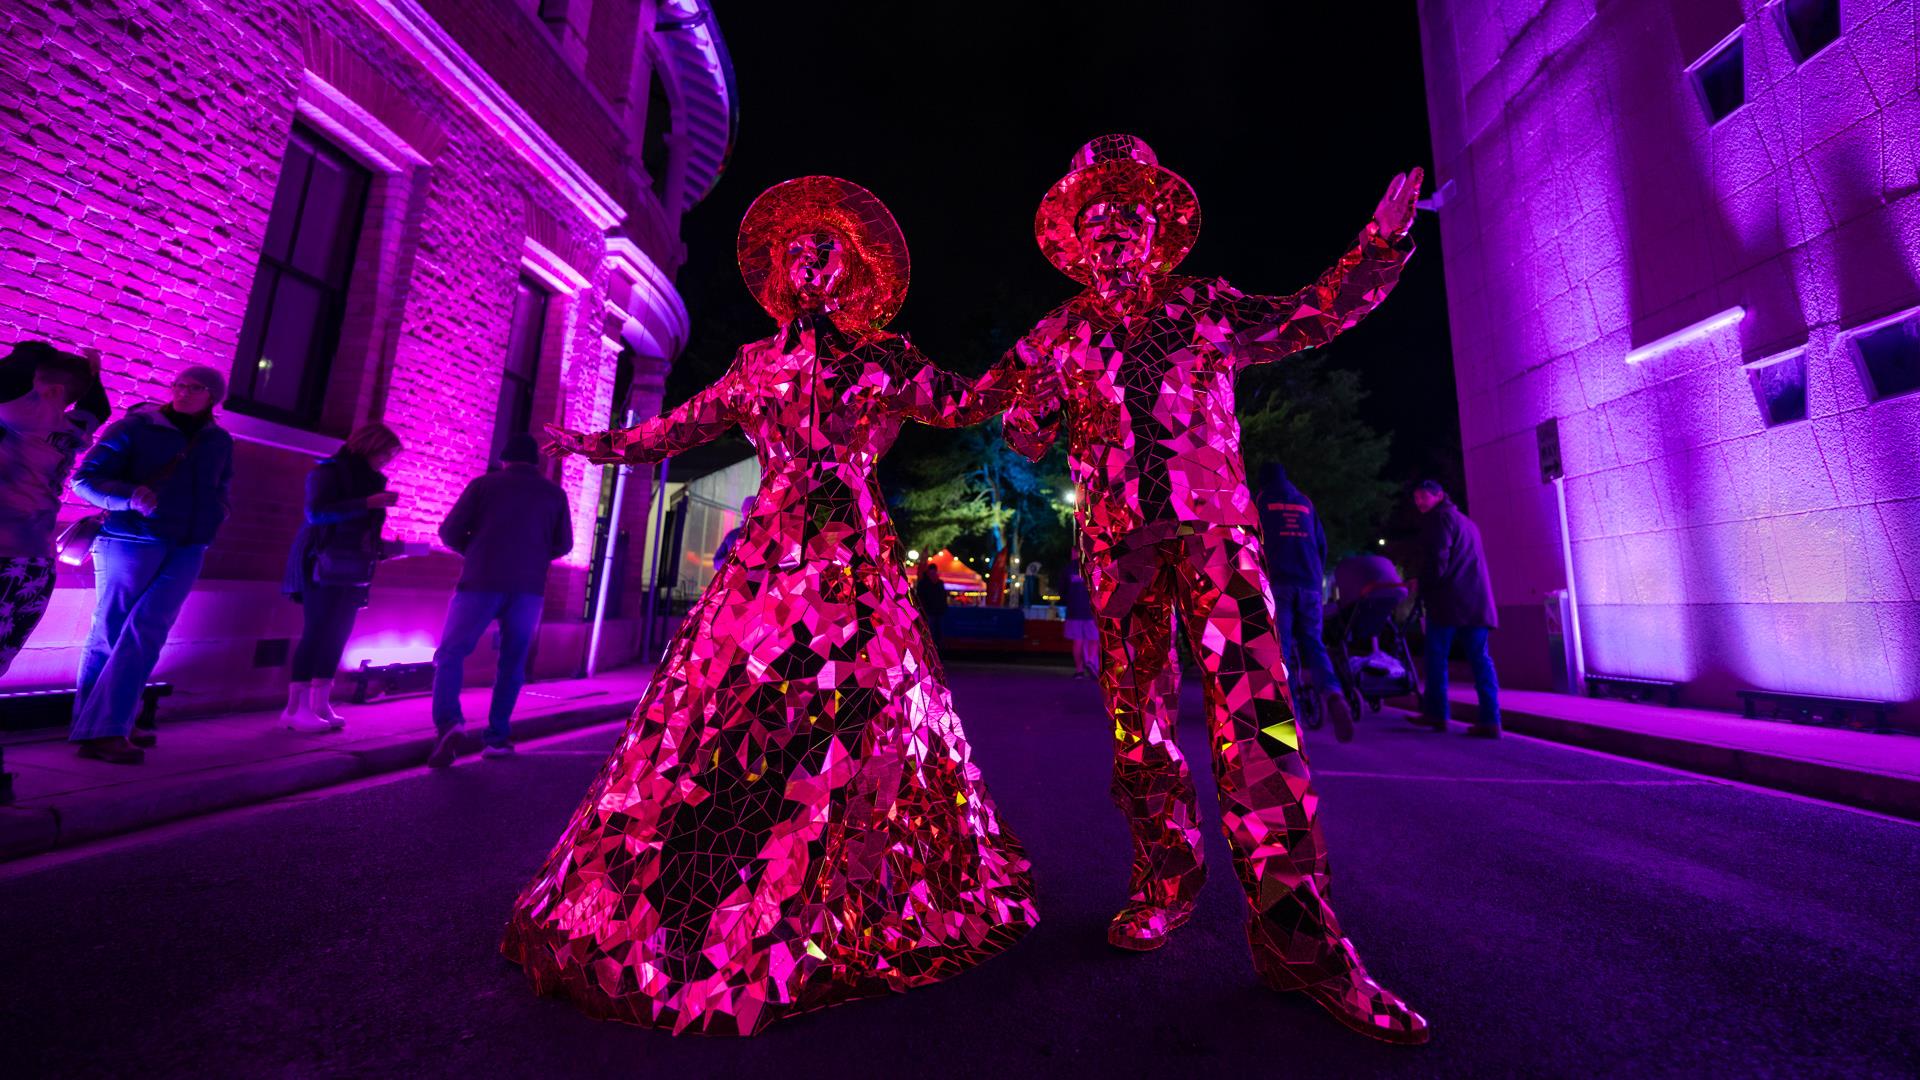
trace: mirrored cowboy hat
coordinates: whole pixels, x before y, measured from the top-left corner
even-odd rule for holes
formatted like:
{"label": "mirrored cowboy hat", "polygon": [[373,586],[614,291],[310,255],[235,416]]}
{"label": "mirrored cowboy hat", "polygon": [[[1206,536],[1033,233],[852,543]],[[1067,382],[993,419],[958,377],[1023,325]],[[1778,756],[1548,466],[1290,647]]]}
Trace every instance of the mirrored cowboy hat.
{"label": "mirrored cowboy hat", "polygon": [[1200,207],[1191,185],[1177,174],[1160,166],[1152,149],[1143,140],[1123,133],[1095,137],[1075,154],[1070,173],[1054,185],[1041,202],[1035,221],[1036,238],[1045,257],[1065,274],[1084,284],[1092,279],[1087,257],[1075,231],[1078,218],[1085,206],[1098,201],[1138,203],[1147,206],[1158,220],[1148,267],[1149,273],[1166,273],[1182,261],[1196,242],[1201,223]]}
{"label": "mirrored cowboy hat", "polygon": [[878,328],[890,322],[904,302],[910,279],[910,258],[901,228],[883,203],[868,190],[852,182],[832,176],[808,176],[781,182],[761,194],[750,206],[740,226],[737,249],[739,266],[747,287],[766,310],[783,324],[797,315],[794,296],[787,282],[785,256],[788,244],[796,237],[822,231],[841,240],[848,269],[835,294],[838,305],[833,321],[843,329]]}

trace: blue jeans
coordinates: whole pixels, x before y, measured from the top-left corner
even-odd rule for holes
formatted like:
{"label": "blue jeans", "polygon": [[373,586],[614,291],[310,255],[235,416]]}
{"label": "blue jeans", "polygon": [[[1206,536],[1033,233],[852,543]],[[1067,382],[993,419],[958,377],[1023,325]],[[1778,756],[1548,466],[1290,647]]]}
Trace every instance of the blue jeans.
{"label": "blue jeans", "polygon": [[1456,637],[1462,642],[1472,664],[1480,707],[1479,722],[1497,727],[1500,723],[1497,676],[1493,662],[1487,650],[1489,628],[1483,627],[1428,626],[1426,633],[1425,655],[1427,674],[1426,694],[1423,712],[1429,717],[1443,719],[1451,717],[1448,698],[1448,660],[1452,644]]}
{"label": "blue jeans", "polygon": [[1311,671],[1314,686],[1317,692],[1341,692],[1342,684],[1323,641],[1323,599],[1321,590],[1276,584],[1273,589],[1278,627],[1285,656]]}
{"label": "blue jeans", "polygon": [[541,593],[455,592],[448,609],[440,645],[434,655],[435,668],[432,697],[432,716],[438,732],[463,725],[459,696],[462,688],[464,660],[473,652],[486,628],[497,619],[501,630],[497,677],[493,687],[486,744],[505,747],[510,741],[510,719],[518,695],[526,679],[527,662],[544,604]]}
{"label": "blue jeans", "polygon": [[139,542],[101,537],[92,547],[96,579],[96,607],[77,677],[74,718],[70,734],[71,741],[127,735],[132,731],[144,688],[177,617],[198,579],[206,546]]}

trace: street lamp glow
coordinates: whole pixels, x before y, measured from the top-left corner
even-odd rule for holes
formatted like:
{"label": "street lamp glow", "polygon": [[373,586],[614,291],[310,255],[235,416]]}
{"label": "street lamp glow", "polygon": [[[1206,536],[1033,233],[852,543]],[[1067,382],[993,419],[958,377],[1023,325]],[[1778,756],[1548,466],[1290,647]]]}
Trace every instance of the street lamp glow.
{"label": "street lamp glow", "polygon": [[911,562],[920,560],[921,554],[917,549],[910,549],[907,553],[907,559]]}
{"label": "street lamp glow", "polygon": [[1377,542],[1378,546],[1385,547],[1387,542],[1385,538],[1380,538]]}
{"label": "street lamp glow", "polygon": [[1063,496],[1063,500],[1067,505],[1072,506],[1077,505],[1077,490],[1069,490]]}

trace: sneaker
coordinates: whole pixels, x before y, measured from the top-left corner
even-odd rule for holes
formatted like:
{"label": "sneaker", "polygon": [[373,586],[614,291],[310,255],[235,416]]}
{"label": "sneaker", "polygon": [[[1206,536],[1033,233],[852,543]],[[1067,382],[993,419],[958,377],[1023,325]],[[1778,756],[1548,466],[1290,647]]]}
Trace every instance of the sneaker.
{"label": "sneaker", "polygon": [[492,744],[486,745],[482,751],[482,758],[503,758],[513,756],[517,753],[512,743],[498,745]]}
{"label": "sneaker", "polygon": [[77,743],[77,756],[115,764],[139,764],[144,762],[144,751],[133,745],[129,739],[123,736],[112,736],[85,740]]}
{"label": "sneaker", "polygon": [[439,769],[449,767],[455,760],[462,731],[461,727],[456,725],[440,732],[426,762],[430,768]]}
{"label": "sneaker", "polygon": [[325,720],[307,708],[296,708],[282,711],[281,720],[286,728],[305,734],[329,734],[335,729]]}

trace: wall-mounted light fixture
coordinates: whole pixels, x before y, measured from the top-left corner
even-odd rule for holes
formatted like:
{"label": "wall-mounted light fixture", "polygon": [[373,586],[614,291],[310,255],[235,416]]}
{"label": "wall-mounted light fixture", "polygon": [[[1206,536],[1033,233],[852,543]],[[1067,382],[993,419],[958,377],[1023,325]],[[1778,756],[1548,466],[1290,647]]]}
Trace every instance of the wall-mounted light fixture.
{"label": "wall-mounted light fixture", "polygon": [[1626,364],[1637,364],[1739,324],[1747,314],[1744,306],[1735,306],[1634,349],[1626,355]]}

